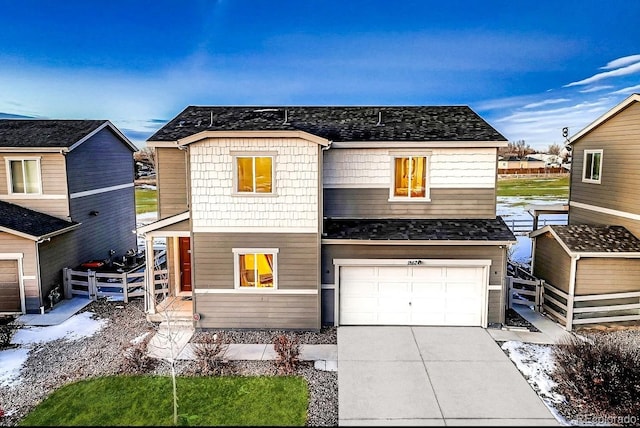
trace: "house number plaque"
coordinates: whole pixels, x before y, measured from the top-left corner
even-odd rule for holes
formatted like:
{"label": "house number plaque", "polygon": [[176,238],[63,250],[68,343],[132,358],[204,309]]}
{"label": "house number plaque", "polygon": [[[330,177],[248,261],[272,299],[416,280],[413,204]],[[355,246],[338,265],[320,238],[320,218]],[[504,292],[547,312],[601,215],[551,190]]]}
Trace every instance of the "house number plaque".
{"label": "house number plaque", "polygon": [[422,260],[409,260],[408,263],[408,265],[420,265],[422,264]]}

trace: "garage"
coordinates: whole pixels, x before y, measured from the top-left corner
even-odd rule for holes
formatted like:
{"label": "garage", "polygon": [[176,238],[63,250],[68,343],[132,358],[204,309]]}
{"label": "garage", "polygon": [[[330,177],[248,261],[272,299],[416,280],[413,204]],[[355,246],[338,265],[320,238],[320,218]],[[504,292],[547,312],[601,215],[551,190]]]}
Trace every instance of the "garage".
{"label": "garage", "polygon": [[18,260],[0,260],[0,313],[11,313],[22,312],[19,277],[18,272]]}
{"label": "garage", "polygon": [[489,260],[388,260],[366,261],[344,260],[339,268],[339,325],[435,325],[458,326],[486,326],[487,312],[487,292]]}

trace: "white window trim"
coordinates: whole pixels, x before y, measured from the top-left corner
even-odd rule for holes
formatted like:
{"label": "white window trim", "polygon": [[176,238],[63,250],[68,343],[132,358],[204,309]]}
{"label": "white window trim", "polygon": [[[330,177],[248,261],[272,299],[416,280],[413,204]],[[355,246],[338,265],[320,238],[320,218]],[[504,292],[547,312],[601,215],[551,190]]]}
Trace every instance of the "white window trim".
{"label": "white window trim", "polygon": [[[603,152],[602,148],[597,150],[584,150],[583,165],[582,178],[582,182],[596,184],[601,184],[602,173],[603,159]],[[586,177],[587,158],[589,154],[600,154],[600,161],[598,175],[598,180],[591,179]]]}
{"label": "white window trim", "polygon": [[[414,151],[408,152],[402,151],[404,152],[389,152],[390,162],[390,169],[391,173],[389,189],[389,196],[388,201],[391,202],[415,203],[430,202],[430,198],[431,178],[430,176],[431,170],[430,162],[432,153],[424,151]],[[425,197],[413,197],[409,196],[405,197],[401,197],[395,196],[395,162],[396,158],[401,158],[404,157],[426,157],[426,168],[427,170],[425,188]]]}
{"label": "white window trim", "polygon": [[[277,196],[276,189],[275,171],[276,169],[276,152],[267,152],[252,151],[248,152],[234,152],[230,153],[232,157],[232,175],[233,173],[232,184],[233,188],[231,194],[233,196],[266,197],[270,197]],[[271,192],[268,193],[264,192],[255,192],[255,157],[271,157],[272,159],[271,170],[272,182]],[[237,158],[248,157],[254,158],[253,162],[254,174],[253,173],[254,181],[254,192],[238,192],[238,175]]]}
{"label": "white window trim", "polygon": [[[7,178],[7,187],[8,195],[43,195],[42,188],[41,163],[41,157],[35,157],[5,157],[5,161]],[[12,161],[27,161],[29,160],[35,160],[37,164],[37,172],[38,188],[38,192],[32,193],[28,193],[26,192],[22,193],[14,192],[13,189],[12,177],[11,164]],[[26,179],[25,181],[25,188],[26,186]]]}
{"label": "white window trim", "polygon": [[[232,251],[234,259],[234,289],[241,292],[264,292],[268,293],[278,289],[278,256],[279,248],[232,248]],[[240,283],[239,256],[248,254],[273,254],[273,287],[269,288],[259,287],[240,287]]]}

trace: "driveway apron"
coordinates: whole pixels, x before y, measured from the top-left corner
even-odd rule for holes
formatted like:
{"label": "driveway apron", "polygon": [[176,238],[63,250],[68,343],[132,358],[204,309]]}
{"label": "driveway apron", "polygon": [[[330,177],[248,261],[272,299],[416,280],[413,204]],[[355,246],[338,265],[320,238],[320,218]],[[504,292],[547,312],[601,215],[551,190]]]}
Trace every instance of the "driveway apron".
{"label": "driveway apron", "polygon": [[338,366],[339,424],[343,426],[454,425],[560,425],[518,370],[484,328],[475,327],[358,327],[338,327]]}

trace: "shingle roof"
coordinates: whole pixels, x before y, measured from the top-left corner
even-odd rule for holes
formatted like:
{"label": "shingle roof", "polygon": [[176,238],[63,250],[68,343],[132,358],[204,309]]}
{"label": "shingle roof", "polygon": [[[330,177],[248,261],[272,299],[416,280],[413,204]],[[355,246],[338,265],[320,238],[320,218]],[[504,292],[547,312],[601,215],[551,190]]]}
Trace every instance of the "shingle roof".
{"label": "shingle roof", "polygon": [[605,225],[601,226],[593,225],[575,224],[577,225],[549,226],[560,240],[561,240],[571,252],[578,253],[611,253],[640,252],[640,240],[623,226],[615,226]]}
{"label": "shingle roof", "polygon": [[325,219],[323,238],[328,239],[376,240],[435,240],[490,241],[516,241],[515,236],[505,223],[500,216],[495,219],[362,219]]}
{"label": "shingle roof", "polygon": [[69,147],[77,142],[104,124],[107,120],[49,120],[27,119],[0,119],[0,147],[49,147],[56,148]]}
{"label": "shingle roof", "polygon": [[332,141],[347,142],[370,141],[508,141],[503,136],[471,109],[467,106],[329,106],[322,107],[294,106],[259,107],[255,106],[190,106],[150,137],[147,141],[174,141],[204,131],[241,131],[260,130],[303,131]]}
{"label": "shingle roof", "polygon": [[0,201],[0,229],[7,231],[13,231],[36,238],[54,235],[74,226],[79,226],[78,222],[70,222],[36,211],[3,201]]}

